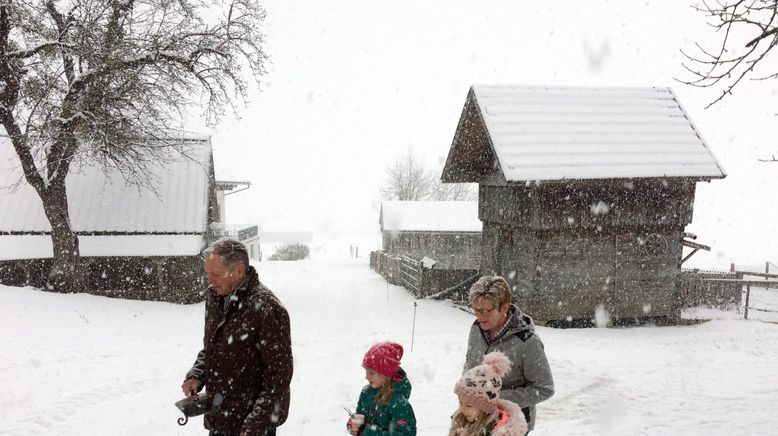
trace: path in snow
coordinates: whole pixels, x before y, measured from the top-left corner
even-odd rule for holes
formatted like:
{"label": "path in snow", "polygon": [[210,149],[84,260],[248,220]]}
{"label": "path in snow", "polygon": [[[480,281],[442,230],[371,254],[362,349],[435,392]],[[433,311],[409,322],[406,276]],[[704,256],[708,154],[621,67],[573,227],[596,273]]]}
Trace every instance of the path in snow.
{"label": "path in snow", "polygon": [[[147,435],[204,434],[199,418],[180,428],[175,422],[179,415],[172,403],[181,397],[179,386],[201,343],[203,305],[184,306],[162,303],[119,300],[83,295],[60,295],[0,286],[3,302],[0,306],[0,387],[0,434],[25,435]],[[541,405],[536,435],[682,434],[686,435],[775,434],[778,420],[778,325],[729,319],[684,327],[560,330],[540,328],[558,388],[555,397]],[[467,331],[473,317],[442,302],[417,300],[414,351],[410,350],[415,300],[401,288],[388,285],[365,265],[366,259],[321,259],[300,262],[264,262],[257,265],[262,279],[290,310],[296,369],[292,387],[292,408],[288,422],[279,431],[280,435],[300,436],[345,435],[343,406],[353,408],[365,378],[360,363],[364,351],[376,340],[395,340],[407,348],[403,363],[414,385],[412,398],[421,436],[444,435],[457,401],[451,389],[461,370]]]}

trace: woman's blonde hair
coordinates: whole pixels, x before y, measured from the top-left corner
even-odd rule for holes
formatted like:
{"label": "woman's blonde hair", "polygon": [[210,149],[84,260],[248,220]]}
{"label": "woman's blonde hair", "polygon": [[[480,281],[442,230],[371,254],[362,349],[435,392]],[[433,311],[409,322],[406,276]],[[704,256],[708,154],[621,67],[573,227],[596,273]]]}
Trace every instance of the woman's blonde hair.
{"label": "woman's blonde hair", "polygon": [[475,300],[482,299],[489,301],[499,308],[506,304],[510,304],[512,296],[508,282],[502,276],[484,276],[471,286],[469,293],[469,304],[472,306]]}
{"label": "woman's blonde hair", "polygon": [[[452,424],[450,428],[449,436],[488,436],[491,432],[496,424],[495,420],[490,420],[488,415],[485,412],[481,411],[477,419],[471,423],[467,419],[461,412],[457,411],[452,418]],[[458,429],[465,429],[464,433],[459,432]]]}

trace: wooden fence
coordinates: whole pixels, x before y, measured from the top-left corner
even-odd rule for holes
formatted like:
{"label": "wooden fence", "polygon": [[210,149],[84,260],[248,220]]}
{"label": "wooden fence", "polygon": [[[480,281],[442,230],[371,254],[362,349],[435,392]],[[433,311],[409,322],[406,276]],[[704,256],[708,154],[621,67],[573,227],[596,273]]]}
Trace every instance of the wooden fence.
{"label": "wooden fence", "polygon": [[420,292],[422,281],[423,270],[421,261],[407,256],[401,256],[400,261],[400,280],[403,286],[404,287],[409,290],[416,296],[420,296]]}
{"label": "wooden fence", "polygon": [[473,277],[477,277],[479,273],[478,269],[451,269],[437,265],[432,268],[425,267],[422,261],[409,256],[395,257],[379,251],[371,252],[370,267],[381,274],[388,283],[404,287],[417,298],[425,298],[432,295],[438,295],[442,298],[461,298],[461,295],[454,295],[454,291],[465,292],[474,281]]}

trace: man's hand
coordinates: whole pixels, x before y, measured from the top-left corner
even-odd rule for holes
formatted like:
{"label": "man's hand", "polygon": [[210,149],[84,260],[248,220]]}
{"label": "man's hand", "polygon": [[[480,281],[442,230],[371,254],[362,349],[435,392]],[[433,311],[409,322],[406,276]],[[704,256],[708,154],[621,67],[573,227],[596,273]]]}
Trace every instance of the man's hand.
{"label": "man's hand", "polygon": [[202,383],[199,379],[191,378],[185,381],[182,385],[182,389],[185,396],[189,396],[193,395],[197,393]]}

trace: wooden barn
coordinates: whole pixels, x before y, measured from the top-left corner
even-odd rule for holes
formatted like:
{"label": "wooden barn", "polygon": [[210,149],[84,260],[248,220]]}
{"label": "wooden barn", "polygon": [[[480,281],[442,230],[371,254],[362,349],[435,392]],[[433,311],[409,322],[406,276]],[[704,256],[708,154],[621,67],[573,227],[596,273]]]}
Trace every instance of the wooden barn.
{"label": "wooden barn", "polygon": [[469,91],[441,178],[445,182],[479,182],[479,216],[483,224],[481,272],[502,275],[509,281],[519,306],[539,320],[591,319],[599,305],[614,318],[672,316],[678,315],[677,292],[685,226],[691,222],[696,183],[726,177],[723,169],[669,88],[603,88],[506,86],[473,86]]}
{"label": "wooden barn", "polygon": [[417,296],[426,296],[443,290],[476,273],[479,269],[481,258],[481,223],[478,219],[478,203],[474,201],[384,201],[381,205],[379,221],[382,235],[382,261],[379,261],[379,268],[388,281],[406,286]]}
{"label": "wooden barn", "polygon": [[[80,252],[87,271],[87,287],[84,292],[127,298],[188,302],[200,299],[199,293],[205,287],[201,253],[213,236],[212,230],[221,228],[210,137],[192,137],[181,140],[187,143],[189,159],[176,154],[150,171],[157,182],[155,192],[143,187],[126,185],[118,172],[104,173],[102,168],[88,163],[68,175],[67,182],[71,223],[79,238]],[[38,196],[22,177],[19,161],[8,139],[0,137],[0,282],[7,285],[45,287],[52,262],[52,249],[49,223],[45,216]]]}
{"label": "wooden barn", "polygon": [[481,257],[481,223],[478,218],[478,203],[474,201],[383,201],[381,205],[379,221],[382,235],[382,249],[384,253],[395,257],[405,256],[417,259],[427,257],[436,261],[436,267],[451,269],[478,269]]}

